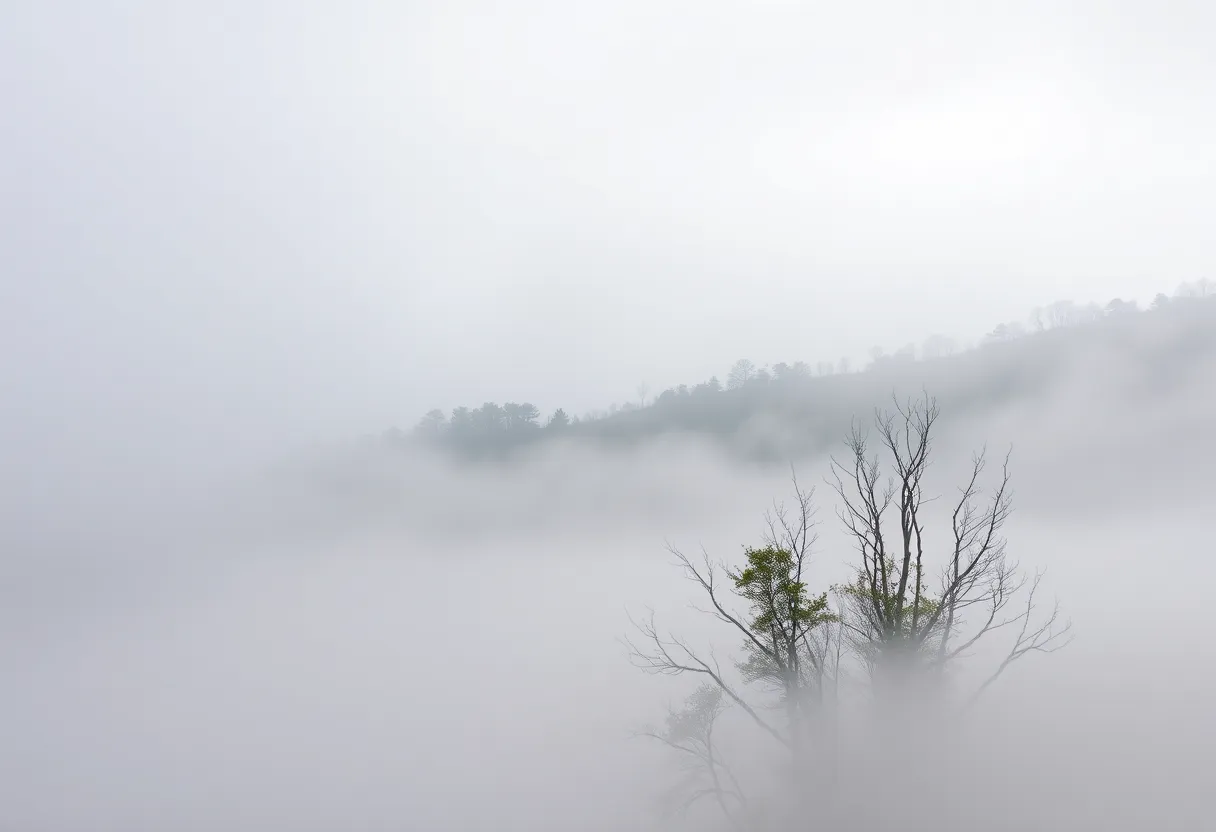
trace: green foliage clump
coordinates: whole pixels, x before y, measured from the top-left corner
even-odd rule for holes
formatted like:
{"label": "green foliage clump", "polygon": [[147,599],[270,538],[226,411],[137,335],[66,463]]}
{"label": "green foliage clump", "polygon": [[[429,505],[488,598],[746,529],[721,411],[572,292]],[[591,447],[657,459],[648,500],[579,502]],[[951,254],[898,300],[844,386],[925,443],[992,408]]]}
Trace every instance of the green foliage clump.
{"label": "green foliage clump", "polygon": [[805,582],[800,579],[800,570],[793,553],[789,550],[770,545],[760,549],[748,547],[745,551],[747,564],[741,571],[728,572],[739,595],[752,603],[754,616],[750,623],[753,632],[762,637],[770,637],[783,632],[793,639],[821,624],[835,621],[836,617],[829,609],[826,592],[816,596],[810,596]]}

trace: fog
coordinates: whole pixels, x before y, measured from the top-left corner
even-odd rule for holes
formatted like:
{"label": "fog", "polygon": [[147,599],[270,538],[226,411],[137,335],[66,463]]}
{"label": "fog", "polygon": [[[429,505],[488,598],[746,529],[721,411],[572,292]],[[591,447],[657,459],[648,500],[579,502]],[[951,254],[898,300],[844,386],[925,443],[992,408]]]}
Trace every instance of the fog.
{"label": "fog", "polygon": [[[696,680],[648,676],[631,665],[623,638],[644,612],[728,662],[739,636],[689,607],[700,600],[665,546],[735,560],[763,534],[763,511],[789,494],[789,462],[816,491],[822,532],[809,584],[817,592],[851,575],[826,473],[851,417],[927,386],[945,402],[929,489],[951,495],[976,448],[1014,449],[1010,555],[1044,578],[1075,627],[1068,649],[1018,661],[905,781],[839,784],[840,818],[806,820],[835,830],[1191,829],[1207,816],[1216,687],[1206,596],[1213,583],[1216,345],[1212,312],[1145,312],[970,352],[953,362],[915,362],[808,381],[798,407],[784,410],[745,390],[719,403],[712,429],[688,430],[653,407],[482,460],[417,443],[361,441],[437,408],[518,399],[581,413],[650,389],[700,382],[738,360],[834,362],[946,333],[965,345],[1051,301],[1149,300],[1216,269],[1208,226],[1216,185],[1212,7],[1202,2],[970,4],[664,3],[112,2],[61,0],[0,7],[0,529],[0,828],[38,832],[173,830],[726,830],[712,811],[663,818],[658,797],[681,776],[673,756],[635,735],[689,693]],[[744,774],[771,783],[746,725],[727,727]],[[1001,655],[980,649],[958,684],[973,684]],[[841,750],[847,761],[872,752],[859,732]],[[763,461],[739,449],[770,442]]]}
{"label": "fog", "polygon": [[[5,559],[0,717],[5,739],[0,785],[5,824],[22,829],[677,829],[655,815],[657,795],[675,776],[673,761],[631,734],[690,689],[687,680],[655,679],[631,667],[620,639],[630,631],[628,615],[649,606],[673,628],[729,654],[735,639],[687,608],[696,595],[672,564],[664,542],[732,557],[760,536],[762,510],[788,494],[787,470],[741,463],[704,440],[678,439],[624,451],[560,444],[498,469],[380,450],[357,465],[400,474],[386,496],[357,491],[340,502],[332,484],[271,477],[230,485],[246,508],[261,491],[256,521],[224,504],[200,523],[181,520],[159,534],[126,534],[106,553],[80,548]],[[976,440],[1014,444],[1018,511],[1010,530],[1011,551],[1027,566],[1048,568],[1048,589],[1063,600],[1078,637],[1066,650],[1019,663],[990,691],[946,765],[956,796],[911,821],[912,828],[1186,828],[1202,817],[1215,723],[1206,704],[1216,692],[1203,596],[1215,575],[1210,556],[1211,438],[1192,434],[1190,425],[1216,416],[1212,386],[1189,384],[1152,403],[1129,400],[1095,418],[1093,408],[1118,382],[1112,369],[1077,377],[1030,416],[1015,409],[943,422],[934,487],[948,493]],[[831,490],[820,486],[822,538],[812,580],[822,587],[841,578],[848,549],[835,527]],[[1087,462],[1124,454],[1128,441],[1153,448],[1114,472]],[[797,460],[804,482],[821,480],[824,458]],[[881,801],[852,828],[886,828]]]}

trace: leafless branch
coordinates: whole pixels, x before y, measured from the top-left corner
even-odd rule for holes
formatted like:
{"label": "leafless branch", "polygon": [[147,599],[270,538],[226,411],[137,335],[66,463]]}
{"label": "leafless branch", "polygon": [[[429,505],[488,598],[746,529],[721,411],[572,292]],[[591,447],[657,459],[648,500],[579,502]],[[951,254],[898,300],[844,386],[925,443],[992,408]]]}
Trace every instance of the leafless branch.
{"label": "leafless branch", "polygon": [[652,647],[644,649],[627,637],[625,641],[630,650],[630,657],[635,666],[647,672],[664,675],[677,675],[685,673],[699,674],[708,677],[766,733],[784,746],[789,746],[789,740],[761,717],[754,707],[744,700],[725,679],[717,662],[705,660],[680,639],[672,636],[662,637],[655,627],[653,610],[646,622],[639,622],[630,617],[631,623],[638,632]]}
{"label": "leafless branch", "polygon": [[[738,809],[746,810],[748,802],[738,780],[730,767],[721,757],[714,738],[717,719],[725,709],[721,689],[711,684],[704,684],[691,695],[680,710],[669,710],[666,731],[643,730],[634,735],[654,739],[685,756],[692,775],[675,791],[687,793],[681,808],[686,809],[702,797],[713,796],[724,815],[736,829],[743,830],[743,824],[736,814]],[[698,775],[705,775],[710,782],[707,787],[698,782]]]}
{"label": "leafless branch", "polygon": [[1054,603],[1050,613],[1037,623],[1033,622],[1033,614],[1036,607],[1036,597],[1044,573],[1037,571],[1026,594],[1025,606],[1021,613],[1007,623],[1020,622],[1021,626],[1017,637],[1004,659],[992,674],[977,688],[968,701],[968,706],[974,704],[987,688],[1001,676],[1011,664],[1032,652],[1052,653],[1064,648],[1072,641],[1072,624],[1070,620],[1060,621],[1060,609],[1058,601]]}
{"label": "leafless branch", "polygon": [[772,509],[764,513],[767,528],[763,542],[767,545],[789,551],[795,559],[795,579],[802,582],[804,568],[818,540],[816,510],[814,503],[815,488],[805,489],[800,485],[795,468],[791,467],[791,481],[796,505],[788,510],[784,502],[775,501]]}

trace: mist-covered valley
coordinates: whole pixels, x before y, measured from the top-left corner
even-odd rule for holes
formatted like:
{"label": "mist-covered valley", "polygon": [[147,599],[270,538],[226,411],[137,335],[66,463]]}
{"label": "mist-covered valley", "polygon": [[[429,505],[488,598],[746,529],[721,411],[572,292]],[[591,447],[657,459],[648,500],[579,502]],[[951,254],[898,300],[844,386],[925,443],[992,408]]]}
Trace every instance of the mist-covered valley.
{"label": "mist-covered valley", "polygon": [[[635,829],[728,828],[703,802],[686,813],[662,814],[663,795],[680,781],[679,754],[636,735],[694,688],[696,679],[648,676],[631,665],[625,641],[644,612],[724,661],[739,650],[739,634],[689,606],[703,603],[666,546],[736,562],[764,536],[764,512],[790,497],[790,463],[818,506],[819,535],[805,580],[816,593],[848,579],[853,547],[837,518],[828,455],[812,453],[780,463],[745,459],[711,436],[674,434],[617,446],[570,438],[529,448],[511,459],[463,460],[423,447],[353,444],[228,482],[202,510],[185,512],[172,495],[148,500],[90,549],[63,535],[57,547],[10,549],[4,563],[2,722],[4,820],[21,829]],[[1072,369],[1034,397],[941,415],[925,489],[947,501],[964,481],[973,450],[1011,451],[1014,510],[1007,527],[1009,557],[1045,574],[1041,600],[1058,597],[1073,629],[1066,649],[1017,661],[938,742],[908,750],[933,777],[892,776],[880,787],[847,779],[834,792],[849,810],[838,818],[817,807],[826,828],[1127,829],[1192,826],[1203,816],[1214,682],[1203,595],[1214,577],[1210,548],[1211,477],[1216,352],[1173,355],[1179,379],[1139,398],[1125,392],[1144,375],[1119,352],[1061,356]],[[1002,632],[951,683],[972,685],[1001,660]],[[771,785],[778,774],[746,767],[757,738],[730,722],[745,776]],[[931,514],[924,525],[930,558],[949,552],[948,516]],[[841,754],[868,750],[859,737],[844,736]],[[909,374],[901,394],[918,395],[919,379]]]}
{"label": "mist-covered valley", "polygon": [[1210,225],[1216,213],[1216,6],[1190,0],[970,3],[519,0],[515,2],[58,2],[0,4],[0,787],[0,832],[403,832],[790,832],[1206,829],[1215,737],[1216,663],[1208,627],[1216,498],[1216,270]]}

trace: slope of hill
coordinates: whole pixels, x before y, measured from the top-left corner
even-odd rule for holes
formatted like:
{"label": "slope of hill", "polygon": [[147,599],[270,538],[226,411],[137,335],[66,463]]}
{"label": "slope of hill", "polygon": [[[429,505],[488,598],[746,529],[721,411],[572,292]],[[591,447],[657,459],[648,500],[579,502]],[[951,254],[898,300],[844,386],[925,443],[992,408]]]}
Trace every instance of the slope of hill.
{"label": "slope of hill", "polygon": [[1194,382],[1196,374],[1210,374],[1216,352],[1216,296],[1159,300],[1150,311],[1136,311],[1114,303],[1086,320],[1052,326],[1024,335],[1000,326],[980,348],[918,361],[910,351],[877,359],[861,372],[812,376],[801,363],[751,371],[725,388],[716,380],[665,390],[646,406],[631,406],[597,419],[571,420],[560,410],[542,428],[535,408],[528,404],[486,404],[477,409],[457,408],[450,418],[435,410],[410,434],[391,430],[383,439],[392,445],[436,447],[465,457],[488,458],[506,456],[559,438],[610,444],[631,443],[675,433],[709,436],[741,455],[758,460],[791,458],[817,451],[837,440],[850,419],[897,395],[914,395],[925,389],[935,395],[951,419],[1017,402],[1025,406],[1082,376],[1092,376],[1114,401],[1129,396],[1138,398],[1158,396],[1175,386]]}
{"label": "slope of hill", "polygon": [[886,359],[860,372],[818,377],[753,378],[730,390],[708,384],[665,392],[651,404],[604,418],[539,426],[532,419],[484,433],[446,429],[430,434],[403,435],[291,458],[233,498],[246,532],[274,537],[289,528],[295,541],[383,529],[435,535],[441,541],[463,536],[494,541],[505,533],[597,523],[609,535],[618,516],[650,518],[659,537],[684,518],[737,509],[737,499],[762,507],[783,488],[790,462],[813,483],[826,474],[824,454],[837,449],[855,417],[867,422],[875,407],[927,391],[941,404],[938,487],[950,488],[952,470],[989,442],[994,455],[1013,446],[1019,512],[1064,523],[1164,505],[1180,509],[1210,494],[1211,468],[1216,452],[1216,300],[1171,301],[1148,312],[1124,312],[1005,340],[994,339],[977,349],[933,360]]}

